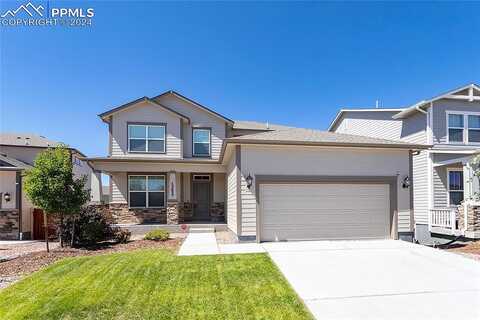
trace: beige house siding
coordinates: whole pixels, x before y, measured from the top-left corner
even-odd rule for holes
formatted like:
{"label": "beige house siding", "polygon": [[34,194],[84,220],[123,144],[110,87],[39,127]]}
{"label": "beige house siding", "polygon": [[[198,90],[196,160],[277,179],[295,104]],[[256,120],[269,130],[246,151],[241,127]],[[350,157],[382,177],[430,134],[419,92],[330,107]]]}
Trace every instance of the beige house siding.
{"label": "beige house siding", "polygon": [[237,232],[237,179],[238,169],[235,162],[235,156],[233,155],[228,163],[227,168],[227,194],[226,213],[227,225],[230,230],[236,234]]}
{"label": "beige house siding", "polygon": [[[143,157],[166,158],[181,158],[182,146],[180,118],[172,113],[154,104],[144,101],[131,108],[122,111],[112,116],[112,156]],[[152,153],[128,153],[128,131],[127,124],[135,122],[156,123],[166,124],[166,154]]]}
{"label": "beige house siding", "polygon": [[211,155],[213,159],[218,159],[221,151],[222,142],[226,135],[225,121],[217,117],[212,115],[205,111],[173,95],[165,95],[157,98],[155,100],[177,112],[190,118],[191,122],[192,123],[183,125],[183,135],[184,141],[183,156],[187,158],[192,157],[192,127],[207,128],[211,128]]}
{"label": "beige house siding", "polygon": [[224,202],[225,200],[225,174],[221,173],[214,173],[213,176],[213,187],[214,191],[213,198],[213,202]]}
{"label": "beige house siding", "polygon": [[[394,176],[398,174],[398,232],[410,232],[410,190],[402,188],[402,179],[409,175],[409,152],[405,150],[382,150],[339,148],[297,147],[249,146],[242,146],[242,176],[253,175],[321,175],[344,176]],[[242,236],[251,235],[256,235],[256,207],[255,184],[248,190],[244,178],[242,178],[242,197],[241,201],[242,207]]]}
{"label": "beige house siding", "polygon": [[112,173],[110,177],[110,180],[112,187],[111,203],[121,203],[123,204],[128,203],[128,193],[127,195],[128,185],[127,176],[126,172],[120,172],[116,173]]}

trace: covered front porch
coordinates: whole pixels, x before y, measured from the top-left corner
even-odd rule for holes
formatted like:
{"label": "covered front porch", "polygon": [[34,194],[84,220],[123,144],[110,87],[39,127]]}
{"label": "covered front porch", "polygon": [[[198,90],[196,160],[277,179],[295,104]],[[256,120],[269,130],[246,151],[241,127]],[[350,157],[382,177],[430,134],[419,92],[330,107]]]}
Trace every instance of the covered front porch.
{"label": "covered front porch", "polygon": [[477,198],[479,191],[479,185],[478,178],[474,176],[474,173],[469,162],[474,154],[433,153],[432,155],[432,175],[431,179],[432,183],[431,206],[429,209],[429,219],[428,224],[430,233],[453,236],[463,236],[469,238],[480,238],[480,202]]}
{"label": "covered front porch", "polygon": [[111,200],[108,211],[111,215],[114,222],[118,224],[164,224],[171,225],[209,223],[225,224],[225,170],[223,166],[208,160],[191,160],[182,162],[177,160],[134,161],[111,159],[111,161],[93,161],[94,166],[110,177],[110,184]]}

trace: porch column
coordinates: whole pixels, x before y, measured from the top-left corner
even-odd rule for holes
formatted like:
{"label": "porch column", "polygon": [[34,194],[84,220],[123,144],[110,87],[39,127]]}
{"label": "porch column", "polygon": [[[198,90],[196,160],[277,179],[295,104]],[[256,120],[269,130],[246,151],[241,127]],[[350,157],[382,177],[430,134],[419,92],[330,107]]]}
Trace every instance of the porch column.
{"label": "porch column", "polygon": [[176,172],[172,171],[168,175],[167,193],[167,224],[179,224],[179,203],[177,197],[177,189]]}
{"label": "porch column", "polygon": [[[467,230],[468,222],[469,203],[472,203],[472,200],[478,201],[475,198],[475,193],[479,193],[479,186],[478,179],[473,175],[473,171],[468,161],[462,162],[463,166],[464,186],[464,202],[462,203],[463,207],[463,215],[464,213],[463,220],[464,219],[463,223],[465,230]],[[462,219],[460,216],[459,219]]]}

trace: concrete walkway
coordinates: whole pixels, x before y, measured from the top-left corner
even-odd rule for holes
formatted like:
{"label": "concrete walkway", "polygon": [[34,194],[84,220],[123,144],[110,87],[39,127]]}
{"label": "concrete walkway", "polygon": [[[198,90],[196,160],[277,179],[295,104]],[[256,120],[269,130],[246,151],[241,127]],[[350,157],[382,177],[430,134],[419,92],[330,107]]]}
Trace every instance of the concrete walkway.
{"label": "concrete walkway", "polygon": [[254,243],[230,244],[218,244],[214,232],[210,232],[208,233],[189,233],[181,247],[178,254],[180,256],[203,255],[233,254],[252,253],[261,253],[266,251],[260,244]]}

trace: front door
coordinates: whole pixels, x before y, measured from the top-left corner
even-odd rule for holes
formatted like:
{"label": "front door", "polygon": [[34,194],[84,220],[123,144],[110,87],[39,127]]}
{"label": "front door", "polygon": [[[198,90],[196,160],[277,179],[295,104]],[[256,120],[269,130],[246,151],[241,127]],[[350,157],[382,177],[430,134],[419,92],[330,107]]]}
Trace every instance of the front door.
{"label": "front door", "polygon": [[211,193],[210,182],[198,181],[193,181],[193,188],[192,192],[193,200],[193,219],[198,221],[199,220],[211,220],[210,213],[210,203]]}

